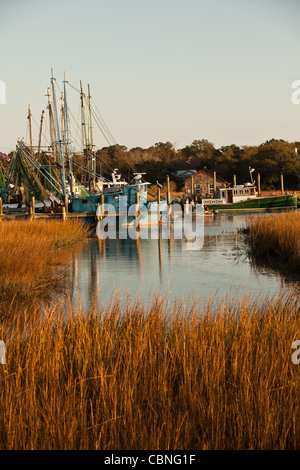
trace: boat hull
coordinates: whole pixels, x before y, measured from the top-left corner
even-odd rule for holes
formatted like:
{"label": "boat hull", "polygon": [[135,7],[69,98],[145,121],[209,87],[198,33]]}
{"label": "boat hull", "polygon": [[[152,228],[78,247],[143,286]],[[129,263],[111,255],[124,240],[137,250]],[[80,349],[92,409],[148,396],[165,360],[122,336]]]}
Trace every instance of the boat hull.
{"label": "boat hull", "polygon": [[[109,212],[105,218],[105,223],[112,225],[133,225],[136,221],[136,215],[135,211],[136,203],[136,193],[139,192],[139,203],[140,213],[138,213],[138,225],[150,225],[157,224],[160,219],[161,221],[162,212],[166,212],[168,209],[167,201],[161,199],[159,207],[157,201],[147,201],[147,192],[140,190],[138,185],[135,186],[126,187],[123,191],[112,192],[104,195],[104,202],[105,206],[104,210]],[[101,205],[101,195],[92,195],[85,198],[79,197],[72,199],[72,213],[88,213],[87,220],[94,223],[97,222],[96,211],[98,205]],[[120,203],[120,198],[126,196],[125,205],[123,200],[121,205]]]}
{"label": "boat hull", "polygon": [[224,204],[212,204],[208,205],[209,209],[213,211],[223,212],[240,211],[250,211],[257,212],[262,211],[282,209],[293,208],[297,208],[297,199],[296,195],[285,195],[281,196],[262,197],[236,203]]}

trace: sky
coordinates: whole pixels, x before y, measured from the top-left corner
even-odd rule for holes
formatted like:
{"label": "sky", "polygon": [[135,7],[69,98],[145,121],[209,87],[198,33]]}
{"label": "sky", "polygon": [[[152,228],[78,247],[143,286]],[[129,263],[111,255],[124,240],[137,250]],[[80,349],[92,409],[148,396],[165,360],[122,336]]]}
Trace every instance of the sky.
{"label": "sky", "polygon": [[[38,125],[42,111],[47,105],[46,91],[50,83],[51,67],[58,83],[62,83],[64,72],[68,81],[78,88],[81,79],[85,90],[90,83],[92,97],[116,141],[129,149],[135,147],[147,148],[158,142],[171,142],[177,150],[197,139],[207,139],[218,148],[227,145],[257,145],[272,138],[281,138],[292,142],[300,139],[300,105],[292,104],[292,82],[300,79],[300,26],[300,0],[50,0],[0,0],[0,80],[6,84],[6,104],[0,104],[0,151],[7,153],[15,148],[17,139],[28,137],[27,109],[30,104],[33,117],[33,134],[35,146],[38,141]],[[69,87],[69,98],[75,118],[79,117],[80,108],[79,95]],[[95,125],[95,143],[98,149],[107,146],[107,142]]]}

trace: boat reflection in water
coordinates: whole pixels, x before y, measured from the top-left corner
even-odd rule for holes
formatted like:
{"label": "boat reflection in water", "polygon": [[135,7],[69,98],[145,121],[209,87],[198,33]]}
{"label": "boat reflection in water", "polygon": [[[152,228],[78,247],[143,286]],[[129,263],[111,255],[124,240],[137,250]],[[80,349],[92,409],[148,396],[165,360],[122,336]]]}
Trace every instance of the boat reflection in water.
{"label": "boat reflection in water", "polygon": [[172,236],[165,240],[157,231],[157,238],[145,239],[112,239],[100,240],[96,238],[85,246],[82,252],[73,255],[71,274],[71,294],[75,303],[79,299],[84,306],[88,306],[95,300],[100,303],[108,301],[119,293],[126,299],[127,294],[132,300],[137,296],[148,301],[158,290],[172,302],[182,296],[186,298],[196,297],[201,294],[201,298],[212,296],[220,298],[230,294],[239,297],[245,294],[271,296],[279,294],[282,288],[293,287],[276,272],[266,268],[257,268],[252,264],[247,255],[244,235],[237,230],[245,226],[248,217],[244,215],[229,215],[205,220],[205,234],[203,247],[199,250],[186,249],[187,241]]}

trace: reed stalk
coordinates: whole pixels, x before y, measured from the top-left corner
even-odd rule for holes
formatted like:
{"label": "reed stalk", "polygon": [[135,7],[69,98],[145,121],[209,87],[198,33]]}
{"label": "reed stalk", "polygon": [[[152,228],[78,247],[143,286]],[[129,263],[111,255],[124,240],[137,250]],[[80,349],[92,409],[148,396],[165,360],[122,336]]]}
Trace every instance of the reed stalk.
{"label": "reed stalk", "polygon": [[40,310],[19,312],[12,318],[5,318],[0,327],[0,336],[7,344],[7,364],[0,369],[0,449],[111,449],[134,450],[261,449],[300,449],[299,366],[291,361],[293,340],[299,339],[299,295],[282,293],[278,298],[268,299],[259,298],[221,299],[216,307],[212,308],[212,299],[201,307],[195,301],[189,305],[182,302],[168,308],[158,296],[150,306],[138,300],[122,303],[117,298],[108,305],[87,310],[69,304],[46,307],[42,316]]}
{"label": "reed stalk", "polygon": [[300,212],[291,212],[280,214],[254,218],[250,222],[248,227],[249,235],[249,240],[251,252],[254,258],[260,261],[271,263],[287,268],[291,271],[299,273],[300,267]]}
{"label": "reed stalk", "polygon": [[61,268],[65,263],[67,248],[72,247],[87,237],[88,228],[77,221],[1,221],[0,226],[0,301],[11,301],[12,299],[25,300],[47,295],[49,291],[63,282],[64,274]]}

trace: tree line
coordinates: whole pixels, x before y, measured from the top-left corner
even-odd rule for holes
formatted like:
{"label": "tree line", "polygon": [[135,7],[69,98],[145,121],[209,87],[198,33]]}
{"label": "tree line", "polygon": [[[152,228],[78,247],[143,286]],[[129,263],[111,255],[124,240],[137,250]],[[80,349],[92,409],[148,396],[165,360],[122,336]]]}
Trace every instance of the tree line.
{"label": "tree line", "polygon": [[245,146],[241,147],[234,144],[217,148],[209,141],[204,139],[195,141],[181,149],[176,150],[173,144],[169,142],[160,142],[146,149],[136,147],[129,150],[124,146],[115,145],[97,150],[97,171],[109,178],[112,168],[118,168],[124,177],[130,176],[132,169],[146,173],[147,180],[152,183],[158,181],[163,184],[169,174],[171,180],[176,181],[178,191],[183,181],[176,178],[176,171],[192,169],[197,171],[204,167],[214,171],[228,182],[233,183],[233,175],[236,175],[237,184],[242,184],[250,180],[249,167],[254,169],[253,176],[260,172],[261,178],[261,189],[275,190],[280,188],[280,175],[284,174],[285,187],[291,189],[299,189],[300,179],[300,142],[288,142],[281,139],[271,139],[257,146]]}
{"label": "tree line", "polygon": [[[135,171],[146,173],[146,178],[151,184],[159,183],[164,184],[168,175],[177,185],[176,189],[180,190],[183,184],[182,180],[176,177],[177,171],[193,169],[197,171],[204,167],[216,172],[220,176],[230,183],[233,183],[233,175],[236,175],[237,184],[242,184],[250,180],[249,167],[254,169],[253,175],[261,174],[261,189],[275,190],[280,188],[280,174],[284,175],[285,187],[291,190],[298,190],[300,182],[300,142],[290,142],[280,139],[271,139],[257,146],[238,146],[234,144],[217,148],[212,143],[205,139],[195,140],[191,144],[177,150],[171,142],[159,142],[148,148],[135,147],[130,149],[123,145],[115,145],[99,149],[96,153],[96,169],[97,173],[110,179],[112,170],[117,168],[124,178],[130,181]],[[0,185],[4,186],[4,174],[7,174],[8,163],[1,159],[0,164]],[[82,176],[81,171],[78,167],[75,171],[75,177],[80,180]],[[77,156],[80,163],[84,164],[84,158]]]}

